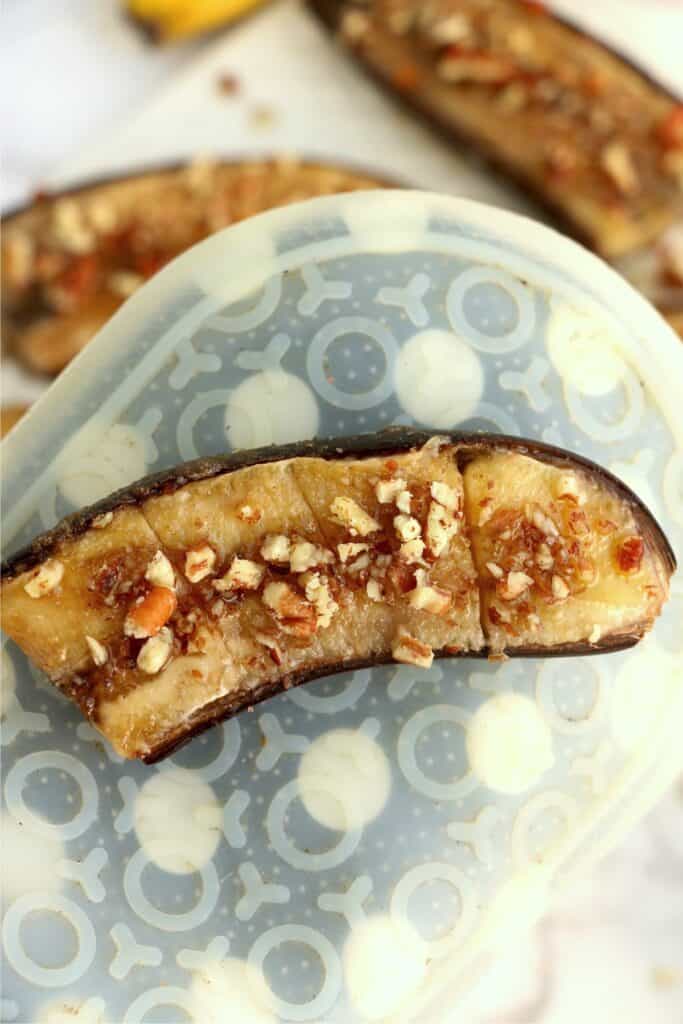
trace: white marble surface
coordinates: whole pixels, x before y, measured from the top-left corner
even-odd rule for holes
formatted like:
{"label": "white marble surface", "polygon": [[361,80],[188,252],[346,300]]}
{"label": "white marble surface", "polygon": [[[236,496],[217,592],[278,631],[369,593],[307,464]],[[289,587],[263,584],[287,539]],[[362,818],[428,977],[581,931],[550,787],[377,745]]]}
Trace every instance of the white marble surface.
{"label": "white marble surface", "polygon": [[[511,201],[504,189],[464,165],[451,151],[372,88],[341,58],[320,49],[328,45],[316,28],[288,5],[272,9],[209,45],[193,44],[168,52],[151,51],[119,16],[117,0],[4,0],[0,113],[4,152],[2,194],[3,205],[19,200],[42,184],[58,183],[202,150],[233,152],[297,149],[387,167],[422,185],[458,191],[509,206]],[[592,874],[567,892],[531,935],[506,953],[462,1003],[453,1020],[473,1024],[683,1024],[683,786],[681,782]],[[651,64],[683,93],[683,4],[678,0],[597,0],[580,6],[579,14]],[[33,398],[45,385],[4,366],[3,400]],[[243,84],[235,102],[217,96],[214,78],[221,71],[235,71]],[[275,113],[268,130],[258,126],[252,111],[262,105]],[[338,61],[330,81],[320,75],[321,61]],[[319,101],[310,113],[310,87],[317,88]]]}

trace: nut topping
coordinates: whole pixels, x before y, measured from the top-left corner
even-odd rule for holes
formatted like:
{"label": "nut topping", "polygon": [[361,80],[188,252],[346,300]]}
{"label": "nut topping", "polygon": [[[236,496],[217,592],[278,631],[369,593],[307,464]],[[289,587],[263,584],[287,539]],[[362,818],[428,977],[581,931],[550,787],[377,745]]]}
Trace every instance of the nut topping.
{"label": "nut topping", "polygon": [[418,610],[423,610],[435,615],[442,616],[448,611],[452,601],[452,596],[448,590],[426,583],[426,573],[419,569],[416,575],[418,585],[408,593],[408,601],[410,606]]}
{"label": "nut topping", "polygon": [[499,589],[500,596],[507,601],[514,600],[527,590],[534,582],[532,578],[525,573],[520,571],[513,571],[508,574],[504,584]]}
{"label": "nut topping", "polygon": [[535,560],[538,567],[542,570],[548,571],[553,567],[554,559],[547,544],[541,543],[538,547]]}
{"label": "nut topping", "polygon": [[408,490],[401,491],[396,500],[396,505],[399,511],[407,515],[409,515],[411,511],[411,507],[412,493]]}
{"label": "nut topping", "polygon": [[340,560],[344,564],[351,559],[369,550],[369,545],[365,543],[353,542],[348,543],[340,543],[337,547]]}
{"label": "nut topping", "polygon": [[4,269],[8,276],[12,285],[16,288],[25,288],[30,282],[34,266],[35,246],[34,240],[27,232],[15,230],[8,234],[4,241]]}
{"label": "nut topping", "polygon": [[427,543],[433,555],[437,557],[441,555],[458,529],[458,522],[453,513],[436,501],[432,501],[428,513],[426,536]]}
{"label": "nut topping", "polygon": [[75,199],[63,198],[54,203],[52,214],[52,233],[57,244],[67,252],[78,255],[90,252],[95,248],[96,240],[95,234],[85,221],[80,205]]}
{"label": "nut topping", "polygon": [[368,17],[364,12],[357,10],[349,10],[344,13],[341,24],[341,31],[344,38],[350,42],[357,42],[370,30],[370,21]]}
{"label": "nut topping", "polygon": [[177,599],[174,591],[165,587],[159,587],[155,586],[129,610],[123,625],[124,634],[137,639],[142,639],[153,636],[158,633],[171,617],[177,608]]}
{"label": "nut topping", "polygon": [[366,588],[367,596],[374,602],[380,602],[383,598],[382,589],[377,580],[373,578],[367,581]]}
{"label": "nut topping", "polygon": [[268,649],[269,654],[274,663],[279,666],[283,663],[283,657],[281,649],[275,638],[268,634],[260,632],[255,634],[256,641]]}
{"label": "nut topping", "polygon": [[639,190],[639,178],[630,152],[622,142],[612,141],[605,146],[600,155],[600,165],[619,192],[625,196],[631,196]]}
{"label": "nut topping", "polygon": [[292,572],[299,573],[305,572],[313,567],[324,564],[328,564],[333,561],[333,557],[332,553],[318,546],[306,541],[298,541],[292,548],[290,556],[290,563]]}
{"label": "nut topping", "polygon": [[570,591],[568,585],[562,577],[558,575],[553,575],[551,582],[552,593],[554,598],[559,601],[565,600],[569,595]]}
{"label": "nut topping", "polygon": [[331,621],[339,606],[332,596],[328,581],[317,573],[307,572],[299,578],[305,589],[306,600],[314,606],[316,613],[318,627],[325,628],[330,625]]}
{"label": "nut topping", "polygon": [[330,509],[332,519],[338,524],[347,528],[352,536],[367,536],[379,530],[381,525],[370,515],[353,499],[346,497],[336,497],[331,504]]}
{"label": "nut topping", "polygon": [[504,575],[504,570],[500,566],[490,561],[486,563],[486,567],[490,573],[492,575],[497,579],[502,579]]}
{"label": "nut topping", "polygon": [[553,520],[538,508],[533,510],[531,518],[536,528],[549,537],[555,537],[559,536],[559,531]]}
{"label": "nut topping", "polygon": [[144,277],[137,273],[125,270],[112,271],[108,276],[106,283],[109,290],[116,295],[122,298],[128,298],[134,294],[141,286],[144,282]]}
{"label": "nut topping", "polygon": [[273,563],[286,563],[289,561],[291,552],[291,543],[288,537],[281,535],[268,535],[262,545],[260,551],[262,557],[267,561]]}
{"label": "nut topping", "polygon": [[226,592],[238,590],[257,590],[261,583],[265,574],[265,567],[251,560],[235,556],[228,571],[221,579],[214,581],[213,587],[220,592]]}
{"label": "nut topping", "polygon": [[310,638],[315,632],[317,627],[316,614],[314,607],[290,584],[282,582],[271,582],[266,585],[263,594],[264,604],[273,612],[280,626],[284,631],[305,639]]}
{"label": "nut topping", "polygon": [[348,572],[352,574],[357,574],[369,568],[370,564],[370,558],[368,553],[361,553],[354,561],[349,563],[346,567]]}
{"label": "nut topping", "polygon": [[471,34],[472,28],[469,20],[464,13],[456,12],[430,21],[426,27],[426,33],[431,41],[439,46],[445,46],[465,42]]}
{"label": "nut topping", "polygon": [[402,542],[408,542],[420,538],[421,534],[421,526],[418,520],[411,516],[402,513],[394,517],[393,523],[397,534]]}
{"label": "nut topping", "polygon": [[108,659],[108,652],[106,647],[97,640],[91,636],[85,634],[85,640],[91,654],[93,661],[96,666],[100,667],[106,663]]}
{"label": "nut topping", "polygon": [[387,504],[396,501],[398,497],[406,488],[406,480],[399,478],[387,480],[381,480],[376,484],[375,491],[377,499],[380,504]]}
{"label": "nut topping", "polygon": [[433,651],[430,646],[420,641],[405,630],[401,628],[393,642],[392,651],[392,656],[396,661],[424,668],[430,668],[433,662]]}
{"label": "nut topping", "polygon": [[421,563],[426,545],[420,537],[416,539],[410,540],[401,544],[399,550],[399,557],[408,564]]}
{"label": "nut topping", "polygon": [[216,560],[216,554],[212,548],[208,545],[204,545],[191,549],[186,553],[185,566],[185,575],[191,583],[197,583],[213,573]]}
{"label": "nut topping", "polygon": [[173,635],[169,627],[163,627],[158,634],[147,640],[140,650],[137,659],[137,665],[144,672],[149,675],[157,674],[167,662],[171,654],[173,646]]}
{"label": "nut topping", "polygon": [[430,487],[430,493],[432,498],[446,509],[453,511],[457,509],[459,502],[459,498],[456,490],[445,483],[440,481],[433,481]]}
{"label": "nut topping", "polygon": [[166,555],[159,549],[151,559],[147,566],[144,578],[155,586],[162,587],[173,590],[175,586],[175,574],[172,566]]}
{"label": "nut topping", "polygon": [[48,559],[40,566],[34,569],[24,587],[25,592],[32,598],[37,599],[47,595],[58,587],[64,575],[64,565],[56,559]]}

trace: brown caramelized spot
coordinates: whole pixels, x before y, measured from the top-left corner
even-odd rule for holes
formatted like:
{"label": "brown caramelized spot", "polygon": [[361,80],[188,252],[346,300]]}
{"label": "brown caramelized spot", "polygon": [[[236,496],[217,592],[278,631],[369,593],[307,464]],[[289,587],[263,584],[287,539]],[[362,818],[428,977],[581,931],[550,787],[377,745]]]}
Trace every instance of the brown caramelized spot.
{"label": "brown caramelized spot", "polygon": [[122,565],[120,560],[109,563],[105,563],[96,573],[92,581],[90,588],[102,596],[106,597],[113,593],[117,588],[121,580],[122,572]]}
{"label": "brown caramelized spot", "polygon": [[392,75],[392,83],[397,90],[407,92],[413,91],[418,87],[420,80],[420,72],[418,67],[411,62],[405,61],[394,69]]}
{"label": "brown caramelized spot", "polygon": [[644,547],[643,540],[639,537],[633,536],[628,538],[619,545],[616,556],[617,564],[621,572],[626,573],[636,572],[640,569],[644,552]]}
{"label": "brown caramelized spot", "polygon": [[[484,585],[506,602],[506,610],[491,608],[489,614],[490,622],[513,634],[515,625],[534,613],[534,599],[549,603],[580,593],[592,584],[596,577],[596,567],[589,548],[592,525],[585,513],[571,501],[565,504],[561,520],[559,507],[553,503],[549,507],[556,518],[552,519],[537,505],[529,504],[523,508],[498,508],[485,527],[491,542],[487,565],[495,567],[495,572],[484,576]],[[617,528],[608,520],[602,520],[603,529]]]}
{"label": "brown caramelized spot", "polygon": [[659,124],[657,134],[658,139],[663,147],[667,149],[683,149],[683,104],[679,104],[670,111],[663,121]]}
{"label": "brown caramelized spot", "polygon": [[394,560],[386,573],[389,582],[396,594],[401,595],[405,594],[414,589],[415,585],[415,568],[399,560]]}

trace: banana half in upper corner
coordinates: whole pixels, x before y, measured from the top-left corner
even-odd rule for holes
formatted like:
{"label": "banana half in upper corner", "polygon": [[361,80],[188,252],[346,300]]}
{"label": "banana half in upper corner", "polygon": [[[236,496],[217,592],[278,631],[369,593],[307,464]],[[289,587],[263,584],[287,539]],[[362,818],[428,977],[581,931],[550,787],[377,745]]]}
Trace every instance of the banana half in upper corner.
{"label": "banana half in upper corner", "polygon": [[124,0],[125,9],[135,23],[147,33],[154,41],[162,43],[174,42],[215,30],[234,21],[264,4],[266,0]]}

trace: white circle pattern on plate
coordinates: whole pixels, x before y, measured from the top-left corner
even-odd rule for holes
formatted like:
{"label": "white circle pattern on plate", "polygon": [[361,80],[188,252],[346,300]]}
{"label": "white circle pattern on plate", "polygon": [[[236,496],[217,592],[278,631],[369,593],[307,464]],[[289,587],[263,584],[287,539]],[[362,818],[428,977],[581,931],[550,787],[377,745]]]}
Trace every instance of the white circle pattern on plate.
{"label": "white circle pattern on plate", "polygon": [[[646,646],[582,664],[549,660],[502,668],[453,658],[426,672],[375,666],[289,693],[201,738],[159,768],[160,778],[181,768],[214,793],[195,823],[202,834],[200,871],[178,875],[152,864],[134,829],[136,799],[156,770],[121,761],[60,696],[44,688],[13,644],[4,648],[3,739],[5,815],[13,837],[26,826],[47,849],[34,861],[42,875],[57,860],[58,892],[14,880],[5,920],[5,1004],[17,1019],[35,1019],[74,984],[105,1002],[104,1019],[138,1021],[182,1014],[207,1022],[194,984],[200,963],[215,963],[215,977],[232,977],[230,964],[263,966],[274,1001],[264,1019],[356,1024],[400,1009],[403,996],[440,1008],[453,1000],[439,988],[441,972],[457,987],[470,950],[497,920],[496,935],[517,933],[508,911],[533,901],[534,915],[568,856],[589,854],[595,829],[628,785],[636,798],[661,735],[683,725],[679,579],[671,601]],[[656,502],[673,547],[683,550],[683,425],[680,418],[683,357],[640,301],[588,255],[531,224],[456,201],[386,193],[325,199],[315,206],[286,208],[213,237],[136,296],[78,365],[98,365],[86,390],[68,392],[70,372],[56,382],[34,418],[37,447],[12,458],[12,437],[7,443],[4,538],[16,547],[80,504],[138,476],[232,445],[371,432],[393,424],[502,431],[562,444],[625,474]],[[467,757],[467,729],[482,705],[504,690],[528,701],[551,740],[556,762],[547,776],[528,772],[514,795],[487,788],[476,778]],[[343,809],[363,779],[351,764],[336,812],[314,801],[309,815],[298,772],[323,733],[345,731],[367,737],[386,760],[380,790],[363,795],[358,815],[345,823]],[[36,912],[47,939],[78,933],[79,949],[70,962],[44,967],[22,922]],[[380,964],[388,935],[403,958],[402,986],[375,985],[364,958]],[[420,940],[402,941],[411,920],[435,945]],[[446,914],[425,896],[446,891]],[[323,757],[320,786],[330,786],[330,764]],[[657,676],[652,696],[641,681]]]}
{"label": "white circle pattern on plate", "polygon": [[249,953],[249,963],[265,974],[264,965],[268,954],[278,947],[286,943],[302,944],[312,949],[321,959],[324,967],[324,980],[322,986],[314,997],[305,1002],[292,1002],[281,999],[272,993],[273,1001],[282,1018],[291,1021],[310,1021],[319,1019],[321,1015],[329,1011],[336,1000],[341,986],[341,968],[338,955],[332,943],[320,932],[308,926],[294,925],[285,925],[272,928],[261,935],[253,945]]}
{"label": "white circle pattern on plate", "polygon": [[[94,959],[96,950],[96,939],[94,927],[85,911],[72,900],[60,894],[50,893],[31,893],[20,897],[11,904],[4,917],[2,930],[4,947],[8,961],[15,970],[33,984],[45,988],[60,988],[74,983],[84,974]],[[59,966],[46,966],[38,962],[26,952],[22,937],[22,926],[26,918],[37,913],[53,913],[62,922],[68,923],[76,934],[77,946],[75,955],[67,962]]]}
{"label": "white circle pattern on plate", "polygon": [[198,900],[190,910],[178,913],[169,913],[162,910],[153,903],[144,892],[142,881],[144,871],[152,862],[143,848],[139,848],[126,866],[123,878],[123,890],[129,904],[138,917],[161,930],[169,932],[178,932],[197,927],[207,919],[215,907],[219,893],[219,882],[214,864],[210,861],[201,866],[198,870],[201,880],[201,888]]}
{"label": "white circle pattern on plate", "polygon": [[[5,782],[5,796],[9,810],[19,820],[27,818],[34,830],[49,836],[55,836],[65,840],[77,838],[90,827],[97,815],[98,807],[98,788],[92,772],[79,760],[72,755],[56,750],[47,750],[26,755],[14,764],[8,773]],[[45,769],[53,769],[71,776],[79,786],[81,797],[81,807],[68,821],[61,823],[53,823],[32,813],[25,801],[24,793],[29,776],[34,773]]]}

